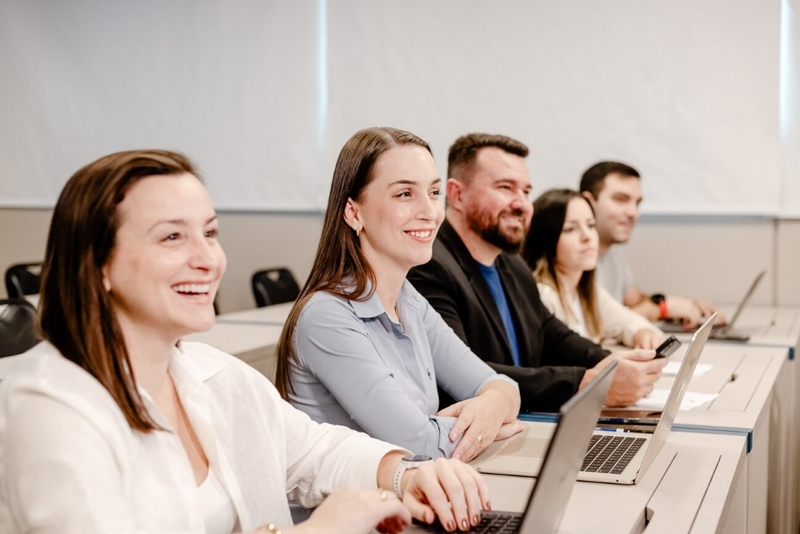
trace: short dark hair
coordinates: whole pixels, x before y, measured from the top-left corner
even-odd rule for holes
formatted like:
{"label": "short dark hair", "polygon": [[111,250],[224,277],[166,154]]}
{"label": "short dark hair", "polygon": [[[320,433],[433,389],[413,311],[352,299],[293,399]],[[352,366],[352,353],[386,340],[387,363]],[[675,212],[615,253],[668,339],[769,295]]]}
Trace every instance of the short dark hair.
{"label": "short dark hair", "polygon": [[589,192],[596,200],[603,187],[605,179],[609,174],[618,174],[625,177],[640,178],[639,172],[631,166],[620,162],[608,161],[603,161],[593,165],[583,173],[580,183],[580,192]]}
{"label": "short dark hair", "polygon": [[491,147],[495,147],[514,155],[524,158],[528,156],[529,150],[525,144],[508,136],[482,133],[470,133],[460,137],[450,146],[448,154],[448,178],[453,176],[456,169],[460,167],[468,165],[473,162],[481,148]]}

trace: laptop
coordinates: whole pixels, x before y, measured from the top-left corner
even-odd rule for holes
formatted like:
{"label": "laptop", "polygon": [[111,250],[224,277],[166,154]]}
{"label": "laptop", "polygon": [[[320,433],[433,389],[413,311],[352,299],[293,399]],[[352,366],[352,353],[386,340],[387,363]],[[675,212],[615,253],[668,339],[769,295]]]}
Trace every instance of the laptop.
{"label": "laptop", "polygon": [[[625,415],[623,419],[601,418],[602,426],[594,431],[578,475],[578,480],[619,484],[634,484],[638,482],[661,449],[668,435],[716,317],[715,313],[694,333],[661,415],[655,418],[651,412],[644,412],[644,418],[635,417],[639,412],[624,410],[616,411]],[[514,437],[491,457],[479,465],[478,470],[485,473],[525,476],[536,476],[538,472],[537,448],[541,445],[530,439],[523,441]]]}
{"label": "laptop", "polygon": [[[734,341],[746,341],[751,337],[747,334],[733,330],[734,325],[743,310],[765,275],[767,271],[765,270],[758,274],[751,284],[743,299],[739,303],[730,321],[725,325],[715,325],[711,330],[710,339]],[[665,322],[658,325],[662,331],[669,333],[677,333],[686,332],[681,323],[673,322]]]}
{"label": "laptop", "polygon": [[[612,382],[617,363],[616,360],[606,367],[596,379],[561,407],[557,424],[543,458],[539,475],[529,496],[524,513],[498,512],[483,512],[480,525],[468,531],[472,533],[493,533],[546,534],[555,533],[558,529],[569,501],[584,454],[604,401]],[[405,532],[446,532],[439,524],[429,525],[414,523]]]}

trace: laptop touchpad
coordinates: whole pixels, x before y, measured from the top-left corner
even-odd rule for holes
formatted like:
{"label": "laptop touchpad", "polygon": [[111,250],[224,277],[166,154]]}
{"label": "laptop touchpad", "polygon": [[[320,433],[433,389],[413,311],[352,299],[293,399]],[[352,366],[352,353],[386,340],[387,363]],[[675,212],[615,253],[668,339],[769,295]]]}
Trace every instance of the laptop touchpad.
{"label": "laptop touchpad", "polygon": [[542,458],[545,456],[550,440],[539,438],[520,438],[522,439],[513,440],[498,453],[504,455],[521,456],[531,458]]}

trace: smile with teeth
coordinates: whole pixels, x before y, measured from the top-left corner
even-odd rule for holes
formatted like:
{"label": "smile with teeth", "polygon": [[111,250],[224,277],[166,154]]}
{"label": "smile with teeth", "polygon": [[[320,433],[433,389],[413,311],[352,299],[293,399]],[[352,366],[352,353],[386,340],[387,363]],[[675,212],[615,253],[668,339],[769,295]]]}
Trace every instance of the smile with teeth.
{"label": "smile with teeth", "polygon": [[420,231],[409,231],[405,232],[407,233],[413,237],[420,238],[428,238],[432,235],[432,230],[422,230]]}
{"label": "smile with teeth", "polygon": [[209,293],[211,286],[210,284],[180,284],[172,287],[173,290],[179,293],[184,294],[205,294]]}

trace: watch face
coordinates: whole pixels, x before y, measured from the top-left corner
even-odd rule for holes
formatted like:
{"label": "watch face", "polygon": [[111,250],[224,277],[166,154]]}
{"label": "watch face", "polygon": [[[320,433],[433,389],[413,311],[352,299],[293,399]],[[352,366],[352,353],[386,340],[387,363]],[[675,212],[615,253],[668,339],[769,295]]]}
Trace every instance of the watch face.
{"label": "watch face", "polygon": [[432,459],[431,457],[424,455],[415,455],[411,456],[407,456],[403,458],[403,461],[408,462],[422,462],[431,461]]}
{"label": "watch face", "polygon": [[655,304],[659,304],[665,300],[666,300],[664,295],[662,294],[653,294],[652,296],[651,294],[651,299]]}

